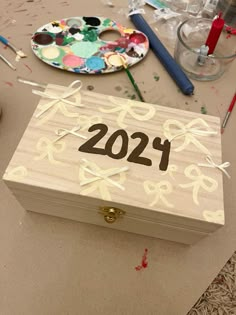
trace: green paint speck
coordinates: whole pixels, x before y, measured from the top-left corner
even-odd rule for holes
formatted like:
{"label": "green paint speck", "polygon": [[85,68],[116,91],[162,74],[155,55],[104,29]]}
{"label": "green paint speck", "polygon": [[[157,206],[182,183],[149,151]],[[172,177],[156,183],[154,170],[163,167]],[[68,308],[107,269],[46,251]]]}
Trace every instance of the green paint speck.
{"label": "green paint speck", "polygon": [[202,115],[203,114],[207,114],[207,110],[204,105],[203,107],[202,105],[201,110]]}
{"label": "green paint speck", "polygon": [[155,73],[153,75],[155,81],[159,81],[160,80],[160,76]]}
{"label": "green paint speck", "polygon": [[129,94],[126,96],[132,100],[136,99],[136,95],[134,94]]}

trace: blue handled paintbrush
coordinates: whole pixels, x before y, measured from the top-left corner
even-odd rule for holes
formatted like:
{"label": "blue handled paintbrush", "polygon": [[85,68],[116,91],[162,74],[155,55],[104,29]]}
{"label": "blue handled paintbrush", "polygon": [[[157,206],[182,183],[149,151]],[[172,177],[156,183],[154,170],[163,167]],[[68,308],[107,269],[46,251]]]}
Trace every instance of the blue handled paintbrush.
{"label": "blue handled paintbrush", "polygon": [[1,42],[5,45],[12,49],[17,55],[18,56],[21,58],[27,57],[22,50],[21,50],[17,48],[11,43],[10,44],[9,40],[4,37],[0,35],[0,42]]}

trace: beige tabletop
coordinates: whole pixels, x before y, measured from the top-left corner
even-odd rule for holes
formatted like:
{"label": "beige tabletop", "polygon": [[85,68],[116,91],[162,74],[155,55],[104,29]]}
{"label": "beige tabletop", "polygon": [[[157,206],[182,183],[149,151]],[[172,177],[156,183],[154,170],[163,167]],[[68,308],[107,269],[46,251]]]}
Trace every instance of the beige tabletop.
{"label": "beige tabletop", "polygon": [[[226,221],[225,227],[190,247],[176,243],[123,232],[24,211],[1,180],[0,184],[0,315],[91,315],[96,314],[185,315],[205,290],[232,254],[236,247],[236,196],[233,190],[236,183],[236,154],[234,148],[236,113],[233,113],[222,138],[223,160],[231,163],[230,169],[231,179],[224,178],[224,186]],[[40,82],[68,85],[76,79],[82,80],[84,89],[94,88],[95,92],[124,97],[134,94],[132,87],[124,72],[104,75],[78,75],[53,68],[39,60],[31,51],[30,42],[31,34],[41,26],[53,20],[75,16],[104,16],[112,18],[127,26],[133,26],[124,13],[125,1],[114,1],[115,7],[110,7],[103,1],[82,0],[62,1],[37,0],[27,1],[20,0],[14,1],[1,0],[1,32],[29,56],[16,63],[14,53],[0,45],[0,52],[17,66],[17,70],[13,71],[1,61],[0,102],[2,113],[0,124],[0,175],[2,176],[40,99],[31,93],[31,87],[17,82],[17,76]],[[147,102],[200,113],[202,107],[210,114],[223,118],[235,90],[236,63],[218,80],[210,82],[194,82],[195,88],[194,96],[189,97],[182,94],[150,50],[144,61],[135,66],[131,70]],[[146,248],[148,267],[140,271],[135,271],[135,266],[139,265]]]}

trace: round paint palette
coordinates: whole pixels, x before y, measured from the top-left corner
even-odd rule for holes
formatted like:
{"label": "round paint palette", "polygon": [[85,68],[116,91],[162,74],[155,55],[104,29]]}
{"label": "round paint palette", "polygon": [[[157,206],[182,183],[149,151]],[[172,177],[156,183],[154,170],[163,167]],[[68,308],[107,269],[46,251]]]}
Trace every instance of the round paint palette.
{"label": "round paint palette", "polygon": [[[72,72],[92,74],[99,73],[107,73],[117,71],[123,68],[122,63],[125,62],[129,67],[137,63],[143,59],[147,53],[149,48],[149,43],[147,37],[141,32],[137,30],[124,27],[109,18],[99,17],[72,17],[49,23],[39,28],[33,35],[31,41],[32,49],[36,56],[46,63],[54,67]],[[105,41],[100,38],[101,34],[106,31],[114,31],[119,32],[120,37],[113,41]]]}

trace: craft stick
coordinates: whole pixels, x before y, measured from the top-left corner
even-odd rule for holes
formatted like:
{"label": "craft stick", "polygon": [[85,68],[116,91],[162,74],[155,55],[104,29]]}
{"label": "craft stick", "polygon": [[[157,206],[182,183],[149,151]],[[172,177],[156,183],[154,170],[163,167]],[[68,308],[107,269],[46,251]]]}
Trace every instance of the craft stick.
{"label": "craft stick", "polygon": [[0,54],[0,59],[2,59],[11,69],[16,70],[16,67],[12,65],[10,61],[7,60],[4,56]]}

